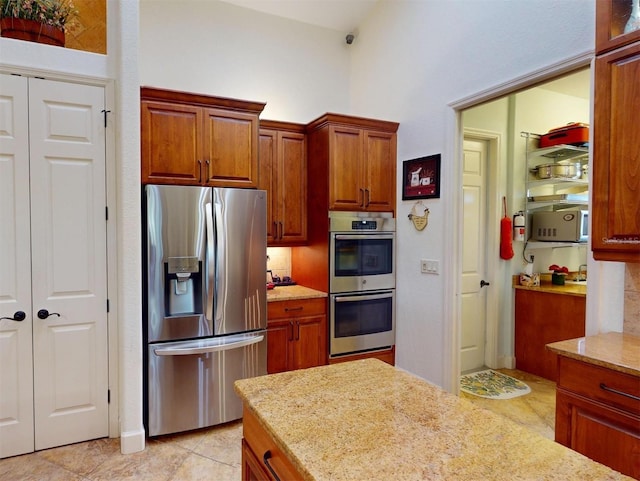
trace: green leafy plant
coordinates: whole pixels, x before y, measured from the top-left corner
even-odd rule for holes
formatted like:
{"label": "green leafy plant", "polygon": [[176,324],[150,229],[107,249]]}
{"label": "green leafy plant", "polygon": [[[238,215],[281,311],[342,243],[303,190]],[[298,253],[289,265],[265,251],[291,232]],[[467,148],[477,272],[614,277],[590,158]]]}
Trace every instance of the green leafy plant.
{"label": "green leafy plant", "polygon": [[71,0],[0,0],[0,18],[8,17],[27,20],[31,20],[63,30],[68,29],[79,14]]}

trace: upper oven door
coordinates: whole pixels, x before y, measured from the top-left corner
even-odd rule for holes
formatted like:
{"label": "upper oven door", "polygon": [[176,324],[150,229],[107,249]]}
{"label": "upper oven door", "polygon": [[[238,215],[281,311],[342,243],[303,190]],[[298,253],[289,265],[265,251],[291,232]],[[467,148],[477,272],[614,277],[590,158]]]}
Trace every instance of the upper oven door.
{"label": "upper oven door", "polygon": [[330,293],[363,291],[395,288],[394,255],[395,233],[373,234],[330,233]]}

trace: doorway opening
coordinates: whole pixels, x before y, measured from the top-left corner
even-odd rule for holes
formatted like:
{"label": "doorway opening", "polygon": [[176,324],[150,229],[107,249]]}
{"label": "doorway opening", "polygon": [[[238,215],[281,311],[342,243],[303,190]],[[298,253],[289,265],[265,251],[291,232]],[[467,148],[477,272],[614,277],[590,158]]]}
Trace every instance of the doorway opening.
{"label": "doorway opening", "polygon": [[460,300],[459,311],[457,365],[456,374],[484,368],[516,368],[514,314],[514,279],[527,268],[535,272],[547,272],[549,265],[556,263],[577,271],[580,265],[587,264],[588,252],[586,245],[574,248],[551,248],[529,247],[525,241],[511,239],[514,252],[513,259],[505,260],[499,258],[500,222],[502,215],[502,196],[506,199],[508,218],[527,210],[525,178],[528,173],[526,159],[526,142],[520,132],[544,134],[550,130],[574,122],[589,124],[591,107],[591,72],[585,62],[569,73],[522,89],[515,83],[513,91],[488,101],[459,108],[461,125],[459,178],[462,186],[461,205],[457,208],[461,226],[459,232],[461,249],[457,270]]}

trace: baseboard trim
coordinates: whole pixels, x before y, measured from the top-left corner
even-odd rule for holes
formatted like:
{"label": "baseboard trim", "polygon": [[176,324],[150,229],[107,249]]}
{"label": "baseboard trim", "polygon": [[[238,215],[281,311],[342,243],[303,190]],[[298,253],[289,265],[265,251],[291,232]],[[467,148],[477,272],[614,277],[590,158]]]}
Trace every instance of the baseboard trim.
{"label": "baseboard trim", "polygon": [[126,432],[121,433],[120,442],[120,450],[122,454],[130,454],[142,451],[145,449],[145,433],[144,429],[136,431]]}
{"label": "baseboard trim", "polygon": [[515,369],[516,364],[516,360],[514,356],[501,356],[498,360],[499,366],[500,368],[511,369]]}

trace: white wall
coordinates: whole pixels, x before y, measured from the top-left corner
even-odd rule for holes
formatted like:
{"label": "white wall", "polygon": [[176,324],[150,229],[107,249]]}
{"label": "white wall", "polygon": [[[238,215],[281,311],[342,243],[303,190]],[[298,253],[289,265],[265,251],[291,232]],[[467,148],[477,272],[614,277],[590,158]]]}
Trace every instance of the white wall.
{"label": "white wall", "polygon": [[216,1],[172,0],[140,0],[140,77],[142,85],[255,101],[268,102],[260,118],[306,123],[327,112],[343,112],[349,110],[349,73],[350,52],[342,33],[301,23]]}
{"label": "white wall", "polygon": [[[397,362],[400,366],[445,387],[451,387],[451,359],[447,350],[457,309],[449,304],[460,302],[449,295],[456,282],[455,267],[449,260],[459,247],[456,222],[451,209],[458,205],[460,184],[455,133],[457,129],[449,104],[589,51],[593,50],[595,14],[593,1],[569,0],[554,2],[543,0],[514,1],[486,0],[433,1],[382,1],[360,30],[355,42],[351,67],[351,104],[353,113],[401,122],[398,137],[398,168],[400,172],[402,160],[441,152],[443,156],[441,199],[426,201],[431,213],[427,229],[419,236],[409,222],[402,222],[411,208],[412,202],[402,202],[398,185],[398,221]],[[419,258],[439,259],[446,268],[439,277],[422,275],[418,268]]]}

